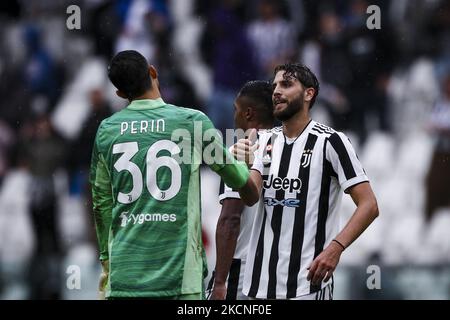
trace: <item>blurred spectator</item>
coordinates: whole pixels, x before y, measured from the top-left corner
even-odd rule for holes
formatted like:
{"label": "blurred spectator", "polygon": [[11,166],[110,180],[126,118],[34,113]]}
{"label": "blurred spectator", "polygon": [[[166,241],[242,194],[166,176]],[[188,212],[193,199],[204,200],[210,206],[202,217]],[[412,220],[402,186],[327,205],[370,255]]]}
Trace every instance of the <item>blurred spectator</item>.
{"label": "blurred spectator", "polygon": [[171,44],[171,35],[173,31],[173,21],[166,0],[152,0],[152,9],[149,13],[147,18],[149,22],[149,26],[153,33],[156,45],[155,55],[154,59],[148,62],[156,65],[159,71],[159,81],[161,85],[161,93],[164,98],[176,105],[185,105],[194,108],[198,108],[199,104],[192,86],[185,78],[178,66],[179,61],[175,60]]}
{"label": "blurred spectator", "polygon": [[444,82],[442,96],[432,110],[430,117],[429,127],[436,139],[436,143],[429,171],[427,176],[426,187],[426,205],[425,212],[426,220],[428,223],[438,208],[443,207],[450,207],[450,74],[448,74]]}
{"label": "blurred spectator", "polygon": [[390,127],[388,119],[386,87],[393,64],[390,38],[386,31],[390,28],[387,24],[383,26],[384,30],[369,30],[366,25],[368,1],[363,0],[352,0],[349,5],[348,14],[340,16],[336,8],[330,5],[322,7],[319,15],[317,40],[313,40],[306,43],[301,56],[304,63],[312,66],[319,76],[321,83],[321,94],[318,98],[326,108],[335,127],[339,130],[350,130],[357,134],[362,144],[366,139],[368,130],[378,128],[383,131],[389,131]]}
{"label": "blurred spectator", "polygon": [[[29,105],[30,93],[26,86],[24,86],[24,66],[27,61],[25,56],[26,50],[24,43],[23,27],[17,23],[12,22],[8,16],[18,14],[20,10],[16,12],[14,2],[11,8],[4,8],[7,6],[4,2],[0,10],[0,97],[1,95],[0,105],[1,119],[8,123],[13,130],[16,130],[19,122],[29,114],[27,111]],[[6,9],[12,9],[12,12]]]}
{"label": "blurred spectator", "polygon": [[335,11],[330,9],[321,12],[318,21],[318,39],[309,41],[304,45],[300,60],[311,68],[318,75],[321,87],[321,92],[318,99],[328,112],[334,127],[338,130],[348,129],[349,102],[345,90],[348,86],[351,80],[350,67],[351,61],[349,61],[346,52],[346,44],[345,40],[344,27],[340,18]]}
{"label": "blurred spectator", "polygon": [[1,188],[4,176],[9,168],[10,162],[10,154],[12,146],[15,141],[15,137],[13,132],[11,128],[4,121],[0,119],[0,188]]}
{"label": "blurred spectator", "polygon": [[241,9],[242,2],[233,0],[221,0],[219,4],[211,8],[208,17],[208,25],[203,41],[207,43],[210,51],[205,53],[211,65],[213,74],[213,91],[209,99],[206,112],[217,128],[224,133],[224,129],[233,128],[233,105],[236,92],[245,82],[255,77],[256,69],[253,63],[254,59],[253,50],[245,33],[245,27],[238,13]]}
{"label": "blurred spectator", "polygon": [[135,50],[141,53],[149,61],[153,61],[155,56],[156,46],[154,36],[151,29],[149,27],[147,18],[152,9],[152,1],[148,0],[123,0],[119,2],[122,17],[124,15],[124,20],[121,32],[116,40],[115,51],[117,52],[125,50]]}
{"label": "blurred spectator", "polygon": [[[397,47],[399,55],[403,59],[414,59],[417,53],[430,53],[431,49],[435,47],[434,38],[436,34],[430,33],[430,30],[427,30],[427,25],[431,22],[433,18],[432,14],[436,9],[445,15],[445,11],[438,7],[441,5],[445,6],[446,0],[435,0],[431,1],[415,0],[409,0],[405,1],[389,1],[390,6],[388,14],[390,22],[392,26],[392,33],[395,37],[397,41],[391,44]],[[382,3],[386,1],[378,1]],[[383,20],[383,23],[388,22]]]}
{"label": "blurred spectator", "polygon": [[175,67],[176,64],[171,54],[160,54],[156,64],[159,71],[159,81],[161,85],[161,89],[160,89],[162,97],[175,105],[185,105],[198,110],[200,108],[200,104],[196,96],[192,85],[188,81],[178,68]]}
{"label": "blurred spectator", "polygon": [[6,122],[15,130],[23,120],[27,118],[30,99],[30,92],[24,87],[23,82],[22,70],[15,66],[11,66],[8,59],[0,61],[1,66],[0,69],[0,95],[2,98],[0,102],[1,117]]}
{"label": "blurred spectator", "polygon": [[21,160],[29,169],[31,176],[31,185],[29,186],[31,219],[34,230],[36,242],[35,252],[30,265],[29,273],[31,290],[30,299],[60,299],[60,262],[62,254],[61,241],[59,235],[59,228],[57,218],[57,199],[54,181],[54,175],[57,169],[64,164],[64,143],[53,130],[48,115],[40,114],[32,124],[28,132],[31,136],[25,137],[22,145]]}
{"label": "blurred spectator", "polygon": [[151,9],[147,16],[147,20],[149,24],[149,28],[151,29],[155,39],[157,45],[157,49],[164,48],[164,51],[168,50],[169,45],[169,41],[172,24],[171,17],[169,9],[167,5],[167,0],[151,0]]}
{"label": "blurred spectator", "polygon": [[389,35],[389,26],[385,23],[381,30],[369,30],[366,25],[367,16],[366,11],[369,4],[367,0],[352,0],[350,6],[349,14],[346,18],[346,46],[348,63],[348,72],[350,72],[350,80],[349,85],[346,89],[350,104],[350,115],[351,127],[359,137],[362,144],[366,139],[370,126],[368,115],[375,116],[376,126],[383,131],[389,131],[389,126],[387,116],[387,101],[386,94],[387,78],[393,64],[391,51],[392,45],[392,41]]}
{"label": "blurred spectator", "polygon": [[10,0],[12,1],[5,2],[1,2],[0,7],[0,11],[1,15],[3,15],[11,17],[16,18],[16,19],[20,17],[21,5],[21,1],[17,0]]}
{"label": "blurred spectator", "polygon": [[47,98],[51,106],[55,105],[59,94],[59,79],[57,65],[42,43],[41,34],[38,28],[32,25],[25,26],[24,35],[28,58],[24,68],[25,83],[27,87],[32,95],[42,95]]}
{"label": "blurred spectator", "polygon": [[285,19],[281,16],[279,0],[260,0],[258,7],[259,17],[248,26],[248,35],[252,44],[256,51],[256,55],[260,74],[260,78],[265,79],[273,76],[273,71],[275,66],[292,60],[296,52],[296,41],[292,25]]}
{"label": "blurred spectator", "polygon": [[96,1],[92,1],[93,8],[89,8],[90,17],[88,25],[88,29],[95,41],[95,51],[98,55],[102,55],[108,58],[112,56],[114,52],[114,43],[117,35],[120,31],[121,23],[119,15],[121,9],[117,2],[107,1],[100,2]]}
{"label": "blurred spectator", "polygon": [[108,117],[112,114],[110,105],[105,99],[102,89],[95,89],[90,92],[90,97],[91,112],[83,124],[79,137],[73,143],[69,160],[71,174],[70,193],[79,195],[85,199],[85,205],[89,227],[88,239],[92,244],[96,244],[95,229],[92,217],[92,202],[90,188],[88,181],[88,177],[94,141],[98,127],[102,120]]}
{"label": "blurred spectator", "polygon": [[439,77],[445,76],[446,70],[450,70],[450,1],[441,1],[440,5],[434,10],[433,14],[429,20],[427,31],[427,35],[431,38],[431,48],[433,49],[433,53],[437,60],[437,73]]}
{"label": "blurred spectator", "polygon": [[111,115],[111,108],[101,89],[93,89],[90,93],[89,97],[91,109],[90,114],[84,122],[79,136],[73,143],[71,150],[71,155],[69,159],[72,172],[72,193],[80,193],[85,196],[87,190],[87,175],[89,170],[93,145],[98,127],[101,121]]}

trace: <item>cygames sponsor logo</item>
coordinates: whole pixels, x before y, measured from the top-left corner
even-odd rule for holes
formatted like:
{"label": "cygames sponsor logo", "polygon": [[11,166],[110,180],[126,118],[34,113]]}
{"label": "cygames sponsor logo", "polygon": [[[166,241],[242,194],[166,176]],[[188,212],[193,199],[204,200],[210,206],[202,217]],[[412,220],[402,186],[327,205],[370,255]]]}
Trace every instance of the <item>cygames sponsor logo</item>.
{"label": "cygames sponsor logo", "polygon": [[131,223],[131,224],[135,225],[138,224],[142,224],[145,222],[175,222],[177,219],[176,214],[156,213],[151,214],[149,213],[132,214],[128,214],[128,212],[124,212],[120,215],[121,221],[121,227],[124,227]]}

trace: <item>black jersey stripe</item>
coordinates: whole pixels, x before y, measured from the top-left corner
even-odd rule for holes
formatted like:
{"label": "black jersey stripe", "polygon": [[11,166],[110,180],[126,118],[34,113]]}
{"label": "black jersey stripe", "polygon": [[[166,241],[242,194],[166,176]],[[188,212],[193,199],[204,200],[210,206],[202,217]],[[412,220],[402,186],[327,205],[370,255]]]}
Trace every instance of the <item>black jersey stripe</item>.
{"label": "black jersey stripe", "polygon": [[[300,200],[300,206],[296,208],[294,222],[290,257],[287,284],[287,299],[296,297],[298,275],[300,271],[301,261],[301,255],[303,244],[306,208],[309,183],[310,169],[310,164],[306,168],[301,165],[298,176],[302,183],[302,187],[301,192],[297,195],[297,199]],[[313,150],[318,137],[313,134],[309,134],[305,145],[304,150]]]}
{"label": "black jersey stripe", "polygon": [[322,134],[333,134],[335,131],[331,129],[321,126],[319,126],[315,125],[312,129],[312,130]]}
{"label": "black jersey stripe", "polygon": [[333,131],[335,130],[330,127],[326,125],[316,122],[315,125],[316,125],[328,131],[332,131],[335,132]]}
{"label": "black jersey stripe", "polygon": [[262,222],[261,227],[260,233],[254,259],[253,267],[251,284],[248,295],[250,297],[256,297],[259,287],[263,259],[264,249],[264,233],[267,216],[267,212],[264,207],[264,214]]}
{"label": "black jersey stripe", "polygon": [[[314,259],[323,251],[326,235],[326,223],[328,215],[329,207],[329,202],[330,190],[332,171],[332,167],[326,158],[326,154],[327,140],[325,140],[323,152],[322,169],[321,187],[320,191],[318,209],[315,240],[315,244]],[[311,282],[310,289],[310,293],[316,292],[321,289],[321,283],[314,285]]]}
{"label": "black jersey stripe", "polygon": [[212,273],[210,280],[208,283],[206,290],[207,294],[206,299],[209,300],[212,293],[212,291],[215,279],[215,270],[213,270]]}
{"label": "black jersey stripe", "polygon": [[348,180],[356,176],[356,174],[352,163],[350,157],[344,144],[340,137],[337,133],[334,133],[328,138],[331,145],[334,149],[338,155],[339,159],[340,162],[347,180]]}
{"label": "black jersey stripe", "polygon": [[332,274],[331,281],[330,300],[333,300],[334,290],[334,277]]}
{"label": "black jersey stripe", "polygon": [[312,130],[317,132],[321,134],[325,134],[325,132],[319,128],[315,127],[313,127]]}
{"label": "black jersey stripe", "polygon": [[325,125],[318,123],[316,123],[316,127],[317,126],[321,128],[326,131],[330,132],[334,132],[335,131],[331,128]]}
{"label": "black jersey stripe", "polygon": [[221,179],[219,189],[219,195],[223,194],[225,191],[225,185],[223,181],[223,179]]}
{"label": "black jersey stripe", "polygon": [[233,259],[232,262],[229,273],[228,277],[227,290],[226,300],[236,300],[237,298],[238,293],[239,279],[241,268],[241,259]]}
{"label": "black jersey stripe", "polygon": [[[272,149],[278,136],[279,135],[273,134],[272,135],[270,138],[267,142],[262,154],[263,160],[266,156],[267,157],[270,159],[272,159]],[[267,163],[263,163],[264,170],[270,168],[272,161],[268,161]],[[269,172],[264,172],[264,174],[265,174]]]}
{"label": "black jersey stripe", "polygon": [[[279,257],[279,249],[278,251],[281,230],[282,218],[284,206],[280,205],[276,205],[273,210],[271,222],[271,225],[273,233],[273,240],[270,254],[268,270],[269,276],[268,282],[267,299],[276,299],[277,269]],[[287,175],[291,158],[294,143],[289,145],[284,143],[283,149],[281,157],[278,175],[279,178],[284,179]],[[283,200],[285,197],[285,190],[281,187],[275,194],[276,200]]]}

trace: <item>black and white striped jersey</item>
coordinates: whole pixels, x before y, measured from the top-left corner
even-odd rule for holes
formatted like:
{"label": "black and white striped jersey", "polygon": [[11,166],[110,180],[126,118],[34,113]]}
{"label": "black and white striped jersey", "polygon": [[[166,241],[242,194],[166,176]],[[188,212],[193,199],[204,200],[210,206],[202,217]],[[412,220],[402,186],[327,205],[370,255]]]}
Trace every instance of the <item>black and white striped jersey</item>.
{"label": "black and white striped jersey", "polygon": [[[258,208],[258,203],[250,207],[246,205],[241,213],[240,224],[240,229],[236,244],[233,260],[227,280],[227,293],[226,300],[244,300],[248,298],[242,293],[243,285],[244,272],[251,232],[256,211]],[[225,199],[241,199],[237,190],[235,190],[224,184],[223,180],[220,182],[219,201],[222,205]],[[210,292],[212,289],[212,283],[210,283]],[[262,130],[262,132],[266,132],[266,130]]]}
{"label": "black and white striped jersey", "polygon": [[[245,264],[253,221],[257,207],[257,203],[251,207],[245,206],[241,214],[240,223],[240,229],[231,266],[226,280],[227,290],[226,300],[247,300],[248,298],[243,293],[243,283]],[[225,199],[241,199],[239,193],[231,188],[224,184],[223,179],[220,184],[219,199],[221,205]],[[206,290],[206,296],[208,300],[211,294],[215,278],[215,271],[214,271]]]}
{"label": "black and white striped jersey", "polygon": [[342,133],[311,120],[302,133],[295,139],[286,139],[280,126],[260,134],[259,146],[252,169],[260,171],[263,177],[263,189],[253,225],[247,257],[244,281],[244,294],[256,298],[279,299],[289,299],[316,292],[328,285],[331,281],[313,287],[306,279],[308,273],[307,269],[312,262],[339,232],[339,209],[343,191],[350,187],[369,180],[366,175],[348,138]]}
{"label": "black and white striped jersey", "polygon": [[[256,210],[258,209],[258,205],[256,204],[250,207],[246,206],[241,214],[240,225],[240,230],[236,244],[235,252],[233,258],[242,260],[245,264],[247,254],[249,241]],[[226,185],[222,181],[221,183],[219,199],[221,205],[225,199],[240,199],[240,195],[237,191],[232,189]]]}

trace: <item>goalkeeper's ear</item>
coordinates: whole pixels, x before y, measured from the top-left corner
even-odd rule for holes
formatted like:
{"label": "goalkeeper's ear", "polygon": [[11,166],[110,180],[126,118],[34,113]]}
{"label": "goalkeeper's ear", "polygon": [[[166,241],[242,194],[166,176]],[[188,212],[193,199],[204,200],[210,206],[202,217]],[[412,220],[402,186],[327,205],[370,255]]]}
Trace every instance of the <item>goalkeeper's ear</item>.
{"label": "goalkeeper's ear", "polygon": [[116,90],[116,95],[120,97],[120,98],[127,99],[129,98],[121,91],[120,90]]}

